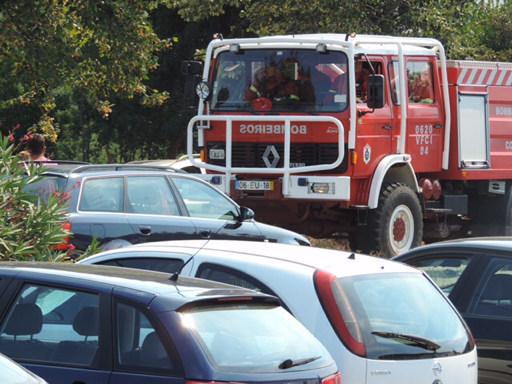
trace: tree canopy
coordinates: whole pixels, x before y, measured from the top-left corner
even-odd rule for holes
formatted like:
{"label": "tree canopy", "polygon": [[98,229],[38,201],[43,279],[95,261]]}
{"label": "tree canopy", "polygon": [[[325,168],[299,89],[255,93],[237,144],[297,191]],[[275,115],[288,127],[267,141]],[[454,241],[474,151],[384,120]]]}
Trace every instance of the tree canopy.
{"label": "tree canopy", "polygon": [[171,47],[173,41],[159,38],[154,31],[149,13],[159,5],[159,1],[112,0],[108,1],[82,0],[3,0],[0,12],[0,58],[4,73],[9,73],[15,84],[16,92],[11,94],[12,98],[3,101],[9,106],[17,105],[36,106],[40,113],[39,128],[51,139],[56,141],[59,130],[51,113],[55,107],[55,91],[63,86],[81,90],[94,107],[106,117],[111,113],[111,106],[108,97],[112,92],[121,98],[131,98],[135,95],[142,95],[147,103],[161,103],[167,96],[149,88],[144,82],[148,77],[149,72],[158,66],[158,52]]}
{"label": "tree canopy", "polygon": [[235,38],[284,34],[315,33],[348,33],[430,37],[438,39],[443,43],[450,59],[463,59],[512,61],[512,0],[350,0],[220,0],[214,1],[184,0],[5,0],[0,3],[0,121],[3,132],[18,124],[25,130],[45,132],[54,157],[95,162],[121,162],[143,158],[174,157],[182,153],[187,122],[195,111],[185,109],[183,92],[184,78],[179,72],[180,62],[192,57],[197,50],[204,49],[216,31]]}

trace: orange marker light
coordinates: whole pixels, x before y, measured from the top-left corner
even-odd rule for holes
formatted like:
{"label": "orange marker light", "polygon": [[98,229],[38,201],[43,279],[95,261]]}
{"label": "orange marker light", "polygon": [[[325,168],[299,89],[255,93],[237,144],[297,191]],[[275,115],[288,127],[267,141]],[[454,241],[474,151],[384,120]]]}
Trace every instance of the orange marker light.
{"label": "orange marker light", "polygon": [[351,163],[352,165],[356,165],[357,163],[358,155],[357,157],[357,152],[353,151],[351,153]]}

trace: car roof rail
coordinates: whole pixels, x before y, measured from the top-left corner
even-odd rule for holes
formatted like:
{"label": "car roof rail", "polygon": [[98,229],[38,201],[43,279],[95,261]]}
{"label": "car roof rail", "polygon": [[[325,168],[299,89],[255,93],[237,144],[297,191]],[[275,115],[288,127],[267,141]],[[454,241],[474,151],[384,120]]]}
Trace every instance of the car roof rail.
{"label": "car roof rail", "polygon": [[65,165],[63,164],[70,165],[88,165],[92,164],[88,162],[69,160],[59,160],[47,159],[49,160],[40,161],[36,160],[34,161],[28,160],[24,162],[28,163],[33,162],[33,163],[38,164],[60,165]]}
{"label": "car roof rail", "polygon": [[79,173],[99,171],[126,171],[124,170],[133,171],[162,171],[180,173],[187,173],[187,172],[167,166],[162,166],[139,164],[92,164],[88,165],[81,166],[73,170],[74,173]]}

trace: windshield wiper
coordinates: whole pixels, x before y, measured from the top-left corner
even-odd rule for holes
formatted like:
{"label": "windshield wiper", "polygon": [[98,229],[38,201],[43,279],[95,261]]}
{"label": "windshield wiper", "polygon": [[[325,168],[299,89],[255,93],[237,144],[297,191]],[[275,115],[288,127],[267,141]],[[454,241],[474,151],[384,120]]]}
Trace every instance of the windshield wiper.
{"label": "windshield wiper", "polygon": [[315,356],[313,357],[296,360],[288,359],[282,362],[278,367],[280,369],[288,369],[293,367],[307,364],[321,358],[321,356]]}
{"label": "windshield wiper", "polygon": [[374,331],[372,334],[385,338],[392,339],[396,339],[408,341],[413,342],[412,346],[416,346],[424,349],[434,351],[438,350],[441,346],[427,339],[412,335],[395,333],[390,332]]}

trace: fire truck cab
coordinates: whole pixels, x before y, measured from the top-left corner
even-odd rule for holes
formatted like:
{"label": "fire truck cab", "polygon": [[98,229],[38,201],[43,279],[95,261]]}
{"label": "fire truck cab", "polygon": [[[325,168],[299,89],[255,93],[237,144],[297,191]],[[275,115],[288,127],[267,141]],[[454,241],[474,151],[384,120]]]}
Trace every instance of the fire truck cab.
{"label": "fire truck cab", "polygon": [[[189,122],[187,148],[190,160],[207,171],[203,177],[256,212],[258,220],[291,229],[316,238],[337,237],[347,238],[353,250],[390,257],[421,244],[424,240],[481,234],[510,234],[512,184],[512,64],[465,61],[447,61],[442,43],[434,39],[346,34],[316,34],[240,39],[214,39],[207,48],[205,63],[183,62],[182,70],[187,76],[186,96],[189,104],[198,103],[198,115]],[[193,154],[199,148],[203,161],[199,163]]]}

